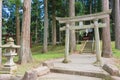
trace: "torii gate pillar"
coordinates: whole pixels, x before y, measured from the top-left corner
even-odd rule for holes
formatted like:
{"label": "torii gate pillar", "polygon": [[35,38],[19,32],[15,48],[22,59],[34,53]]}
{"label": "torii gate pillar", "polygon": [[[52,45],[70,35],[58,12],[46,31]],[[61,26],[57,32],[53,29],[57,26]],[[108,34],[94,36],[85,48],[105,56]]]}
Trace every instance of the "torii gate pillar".
{"label": "torii gate pillar", "polygon": [[66,25],[66,29],[65,42],[65,53],[63,63],[67,63],[71,61],[68,59],[69,53],[69,32],[70,34],[69,30],[69,26],[70,26],[67,22]]}
{"label": "torii gate pillar", "polygon": [[96,55],[96,59],[97,59],[95,63],[93,63],[97,66],[102,66],[101,56],[100,43],[99,31],[98,20],[94,20],[94,24],[95,36],[95,45]]}

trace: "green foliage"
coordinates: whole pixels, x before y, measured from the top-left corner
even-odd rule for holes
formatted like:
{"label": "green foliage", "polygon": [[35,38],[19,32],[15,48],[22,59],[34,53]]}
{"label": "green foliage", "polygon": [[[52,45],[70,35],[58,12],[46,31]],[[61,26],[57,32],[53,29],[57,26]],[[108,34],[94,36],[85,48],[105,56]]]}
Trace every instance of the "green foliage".
{"label": "green foliage", "polygon": [[8,1],[12,4],[15,4],[20,5],[21,4],[21,0],[10,0]]}
{"label": "green foliage", "polygon": [[[4,19],[3,17],[3,29],[4,33],[2,34],[9,34],[7,33],[11,34],[14,34],[15,36],[16,30],[16,24],[15,26],[16,22],[15,24],[16,11],[16,7],[22,8],[21,7],[21,0],[4,0],[3,5],[3,7],[8,9],[8,12],[6,9],[6,14],[8,14],[8,15],[7,19]],[[20,9],[19,8],[19,10],[20,10]],[[18,10],[18,12],[19,12],[19,11]],[[4,15],[4,14],[3,13],[3,15]]]}
{"label": "green foliage", "polygon": [[77,2],[79,1],[75,2],[75,9],[76,15],[79,15],[77,16],[82,15],[84,14],[85,6],[82,2]]}
{"label": "green foliage", "polygon": [[120,50],[116,49],[115,48],[115,42],[112,42],[111,44],[112,46],[113,56],[117,58],[120,58]]}
{"label": "green foliage", "polygon": [[120,70],[120,61],[119,63],[120,59],[120,50],[116,49],[115,46],[115,42],[114,41],[111,43],[112,47],[113,57],[115,57],[117,59],[116,64],[116,65]]}
{"label": "green foliage", "polygon": [[15,4],[20,5],[21,4],[21,0],[12,0],[15,1]]}
{"label": "green foliage", "polygon": [[[43,31],[44,27],[43,23],[44,19],[44,4],[42,0],[32,0],[31,7],[32,7],[31,10],[31,28],[32,38],[32,42],[35,42],[35,40],[39,40],[37,41],[41,43],[43,42]],[[13,34],[17,33],[15,31],[16,27],[15,29],[15,11],[16,7],[19,7],[19,10],[23,11],[22,10],[22,5],[21,0],[4,0],[3,6],[4,5],[8,7],[6,8],[8,8],[10,12],[10,16],[8,20],[9,21],[3,22],[3,26],[7,26],[7,30],[4,30],[8,32],[6,33],[12,32],[12,34]],[[92,4],[92,13],[99,12],[101,9],[101,4],[102,6],[101,0],[74,0],[76,1],[75,4],[75,11],[76,15],[80,15],[89,14],[90,12],[90,4]],[[63,17],[67,17],[69,13],[69,0],[56,0],[55,3],[56,3],[55,5],[56,9],[55,7],[55,12],[56,16]],[[53,0],[48,0],[48,8],[49,24],[49,31],[48,35],[49,33],[48,41],[52,42],[52,26],[51,28],[52,24],[52,20],[53,4]],[[20,26],[22,26],[22,13],[20,13]],[[58,31],[60,26],[58,22],[57,21],[57,29]],[[59,39],[58,39],[60,35],[59,36],[59,31],[57,34],[57,41],[59,41]],[[38,39],[36,39],[36,35],[37,35]],[[37,27],[37,31],[36,29]]]}
{"label": "green foliage", "polygon": [[[43,36],[42,32],[43,34],[43,28],[42,30],[43,24],[42,26],[43,21],[42,23],[42,18],[41,13],[42,15],[42,10],[41,5],[44,3],[42,1],[36,0],[32,0],[32,4],[31,7],[32,5],[31,10],[31,14],[32,12],[31,17],[31,31],[32,35],[35,35],[33,36],[32,37],[32,41],[34,42],[39,39],[42,39],[40,40],[39,40],[41,43],[43,38],[40,36]],[[37,35],[37,39],[36,37]],[[39,34],[38,35],[38,33],[39,33]]]}
{"label": "green foliage", "polygon": [[102,0],[95,0],[97,1],[96,4],[96,11],[94,12],[101,12],[102,10]]}

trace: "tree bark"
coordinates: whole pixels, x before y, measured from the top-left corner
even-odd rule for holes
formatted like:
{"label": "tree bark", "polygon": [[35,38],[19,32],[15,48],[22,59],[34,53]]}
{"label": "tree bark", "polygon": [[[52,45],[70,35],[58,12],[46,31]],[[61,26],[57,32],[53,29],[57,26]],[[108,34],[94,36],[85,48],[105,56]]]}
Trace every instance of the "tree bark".
{"label": "tree bark", "polygon": [[20,62],[23,63],[31,62],[32,60],[32,56],[30,46],[30,30],[31,16],[31,0],[24,0],[23,9],[23,18],[22,27],[22,31],[21,36],[22,34],[21,47],[21,57]]}
{"label": "tree bark", "polygon": [[[19,45],[20,45],[20,20],[19,13],[19,9],[20,5],[19,7],[20,4],[16,2],[16,44]],[[17,49],[17,52],[20,60],[20,51],[19,50],[21,49]]]}
{"label": "tree bark", "polygon": [[[75,30],[70,30],[70,52],[73,53],[76,49],[76,41],[75,34]],[[71,17],[75,16],[75,0],[69,0],[69,16]],[[75,26],[75,23],[74,22],[69,25]]]}
{"label": "tree bark", "polygon": [[16,39],[17,45],[20,45],[20,23],[19,10],[19,4],[16,3]]}
{"label": "tree bark", "polygon": [[44,9],[45,13],[44,20],[44,36],[43,49],[43,53],[46,53],[48,51],[47,49],[48,41],[47,43],[48,39],[48,13],[47,9],[48,11],[47,6],[48,8],[47,4],[47,0],[44,0]]}
{"label": "tree bark", "polygon": [[120,1],[119,0],[115,0],[115,48],[120,50]]}
{"label": "tree bark", "polygon": [[[115,0],[109,0],[111,1],[111,6],[112,12],[111,15],[112,13],[113,23],[115,23]],[[114,29],[115,28],[115,24],[113,24]]]}
{"label": "tree bark", "polygon": [[[2,0],[0,0],[0,47],[2,45]],[[0,66],[2,62],[2,49],[0,48]]]}
{"label": "tree bark", "polygon": [[[38,20],[36,18],[36,22],[35,31],[35,43],[38,43]],[[37,14],[37,16],[38,16],[38,15]]]}
{"label": "tree bark", "polygon": [[[111,44],[110,31],[110,20],[109,16],[102,21],[106,23],[107,23],[107,27],[103,28],[102,33],[102,41],[103,39],[102,44],[102,56],[105,57],[109,57],[107,58],[112,57],[112,53]],[[109,0],[102,0],[103,11],[109,10]]]}
{"label": "tree bark", "polygon": [[56,18],[55,20],[56,14],[55,15],[56,5],[56,1],[54,0],[52,0],[52,11],[53,9],[52,14],[52,42],[54,47],[56,44]]}
{"label": "tree bark", "polygon": [[[38,43],[38,18],[36,18],[35,24],[36,22],[35,27],[35,43]],[[40,13],[36,12],[36,16],[39,16],[39,14]],[[37,6],[38,8],[38,4],[36,4]],[[37,2],[38,2],[38,1],[37,0]]]}
{"label": "tree bark", "polygon": [[93,1],[89,0],[89,4],[90,8],[89,7],[90,11],[90,14],[92,14],[92,2]]}

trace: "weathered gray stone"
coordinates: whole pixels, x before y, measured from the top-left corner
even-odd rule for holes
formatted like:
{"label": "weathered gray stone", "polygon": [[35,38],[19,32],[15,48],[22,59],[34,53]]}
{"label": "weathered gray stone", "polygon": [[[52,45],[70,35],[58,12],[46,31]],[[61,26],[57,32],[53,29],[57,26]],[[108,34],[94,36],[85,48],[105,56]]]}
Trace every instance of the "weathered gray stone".
{"label": "weathered gray stone", "polygon": [[102,78],[98,78],[85,76],[74,75],[66,74],[55,73],[51,73],[46,75],[45,75],[38,78],[38,80],[104,80]]}
{"label": "weathered gray stone", "polygon": [[13,75],[7,74],[0,74],[0,80],[10,80],[12,76]]}
{"label": "weathered gray stone", "polygon": [[46,61],[41,64],[44,66],[48,66],[46,67],[52,68],[54,66],[52,61]]}
{"label": "weathered gray stone", "polygon": [[5,63],[3,68],[2,69],[1,71],[0,69],[1,73],[2,73],[5,74],[3,73],[9,74],[13,74],[16,69],[17,71],[17,67],[13,60],[14,56],[16,56],[17,55],[16,50],[16,48],[20,48],[20,46],[14,44],[14,42],[13,38],[9,38],[7,41],[7,43],[1,46],[0,47],[5,48],[5,52],[4,55],[7,59],[7,62]]}
{"label": "weathered gray stone", "polygon": [[107,71],[110,75],[115,76],[119,76],[119,70],[115,65],[109,64],[104,64],[103,69]]}
{"label": "weathered gray stone", "polygon": [[37,75],[35,71],[27,71],[24,76],[22,80],[37,80]]}
{"label": "weathered gray stone", "polygon": [[39,67],[37,68],[26,72],[22,80],[37,80],[37,77],[44,75],[50,72],[50,69],[48,67],[44,66],[43,67]]}
{"label": "weathered gray stone", "polygon": [[90,71],[82,71],[78,70],[77,72],[77,70],[69,69],[55,68],[54,68],[50,70],[52,71],[51,72],[57,73],[61,73],[66,74],[73,75],[86,76],[100,78],[109,79],[110,80],[110,75],[106,73],[102,72],[104,73],[100,72],[96,72],[92,71],[94,72]]}
{"label": "weathered gray stone", "polygon": [[43,67],[39,67],[33,70],[33,71],[37,73],[37,76],[41,76],[46,74],[50,72],[50,69],[48,67],[44,66]]}
{"label": "weathered gray stone", "polygon": [[11,79],[9,80],[22,80],[23,76],[15,76],[11,77]]}
{"label": "weathered gray stone", "polygon": [[110,77],[113,79],[111,80],[120,80],[120,77],[114,76]]}

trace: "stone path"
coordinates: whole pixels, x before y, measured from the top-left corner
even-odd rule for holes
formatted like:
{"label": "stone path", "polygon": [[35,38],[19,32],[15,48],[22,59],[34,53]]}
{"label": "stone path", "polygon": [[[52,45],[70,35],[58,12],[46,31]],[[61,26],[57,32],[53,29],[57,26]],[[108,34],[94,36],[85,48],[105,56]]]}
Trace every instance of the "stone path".
{"label": "stone path", "polygon": [[70,58],[71,62],[66,64],[62,63],[62,60],[64,59],[58,59],[51,61],[47,64],[49,65],[50,63],[53,64],[53,67],[51,67],[51,72],[53,72],[40,78],[38,79],[41,80],[103,80],[103,78],[107,78],[109,77],[109,73],[108,73],[100,67],[94,66],[93,64],[96,60],[96,56],[92,54],[72,54],[74,55],[70,55],[69,60]]}
{"label": "stone path", "polygon": [[[31,73],[27,74],[28,79],[26,80],[120,80],[120,77],[112,75],[112,76],[103,69],[102,67],[94,66],[94,64],[93,64],[96,60],[96,55],[90,54],[73,54],[69,56],[69,59],[72,61],[69,63],[62,63],[63,59],[64,58],[53,60],[51,60],[44,62],[44,65],[46,65],[49,67],[43,66],[41,64],[41,66],[33,70],[27,71]],[[0,76],[0,80],[22,80],[23,78],[23,76],[15,76],[3,74],[1,75]],[[113,61],[111,61],[107,58],[103,58],[101,59],[105,62],[102,63],[110,63]],[[32,74],[36,73],[35,75],[31,76]],[[37,79],[33,79],[34,77],[38,78]],[[39,76],[40,77],[37,77],[35,76]],[[111,68],[110,70],[112,71]],[[112,64],[114,64],[113,62]],[[115,70],[114,68],[113,70]],[[35,71],[37,72],[34,72]]]}

